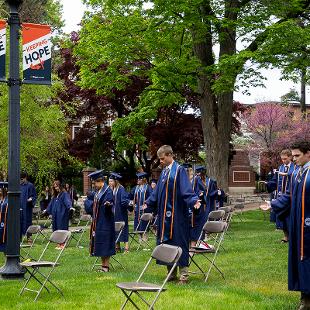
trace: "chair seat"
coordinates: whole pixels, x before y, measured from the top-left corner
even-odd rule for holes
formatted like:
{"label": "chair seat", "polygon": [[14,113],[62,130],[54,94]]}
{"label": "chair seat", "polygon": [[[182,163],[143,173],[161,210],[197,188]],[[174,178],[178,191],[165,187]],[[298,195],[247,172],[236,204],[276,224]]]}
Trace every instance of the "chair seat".
{"label": "chair seat", "polygon": [[69,231],[72,233],[80,233],[84,231],[85,229],[85,227],[69,227]]}
{"label": "chair seat", "polygon": [[[131,291],[146,291],[155,292],[160,290],[161,286],[156,284],[141,282],[126,282],[122,283],[118,283],[115,285],[121,289]],[[166,290],[164,287],[163,290]]]}
{"label": "chair seat", "polygon": [[32,261],[30,262],[22,262],[20,265],[24,267],[30,267],[34,268],[39,267],[52,267],[60,265],[57,263],[52,262],[48,261]]}
{"label": "chair seat", "polygon": [[206,253],[215,253],[215,249],[213,248],[209,249],[205,249],[197,247],[193,247],[188,250],[190,251],[188,252],[197,254]]}

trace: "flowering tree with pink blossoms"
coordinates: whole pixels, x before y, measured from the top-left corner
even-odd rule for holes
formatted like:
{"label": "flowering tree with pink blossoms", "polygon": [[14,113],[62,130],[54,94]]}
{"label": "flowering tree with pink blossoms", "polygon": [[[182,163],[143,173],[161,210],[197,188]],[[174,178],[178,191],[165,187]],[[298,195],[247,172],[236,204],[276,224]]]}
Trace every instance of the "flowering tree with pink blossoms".
{"label": "flowering tree with pink blossoms", "polygon": [[261,165],[263,166],[261,170],[267,172],[271,169],[269,168],[278,166],[280,162],[279,153],[282,149],[289,148],[292,143],[297,140],[310,140],[310,119],[302,115],[299,109],[294,109],[292,106],[284,105],[274,102],[265,102],[267,103],[256,104],[253,108],[249,108],[244,114],[244,121],[248,132],[251,132],[252,143],[248,145],[248,149],[252,153],[260,154]]}

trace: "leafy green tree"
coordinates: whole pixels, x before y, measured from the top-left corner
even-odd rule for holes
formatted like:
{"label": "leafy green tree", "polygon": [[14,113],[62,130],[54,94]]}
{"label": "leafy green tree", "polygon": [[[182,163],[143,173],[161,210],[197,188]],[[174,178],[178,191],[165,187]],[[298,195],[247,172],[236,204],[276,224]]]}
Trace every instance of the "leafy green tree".
{"label": "leafy green tree", "polygon": [[[262,85],[261,75],[259,69],[274,66],[286,65],[284,74],[295,73],[293,63],[297,61],[299,54],[309,40],[309,28],[306,21],[310,1],[302,0],[234,0],[190,0],[156,0],[149,2],[137,0],[85,0],[92,10],[84,19],[79,44],[76,48],[76,55],[79,59],[81,81],[81,85],[96,89],[99,94],[108,94],[114,88],[122,89],[129,81],[129,75],[147,75],[151,83],[142,96],[138,107],[128,116],[115,122],[113,126],[113,136],[120,148],[145,142],[143,131],[147,123],[156,117],[156,113],[159,109],[176,103],[183,105],[186,101],[185,89],[190,89],[198,95],[204,139],[208,174],[218,180],[222,187],[226,188],[228,179],[229,145],[231,134],[233,92],[241,86]],[[144,70],[137,67],[136,62],[142,59],[150,65]],[[301,60],[299,67],[306,67],[310,58]],[[106,63],[110,64],[108,70],[100,70]],[[302,19],[304,27],[299,26]]]}

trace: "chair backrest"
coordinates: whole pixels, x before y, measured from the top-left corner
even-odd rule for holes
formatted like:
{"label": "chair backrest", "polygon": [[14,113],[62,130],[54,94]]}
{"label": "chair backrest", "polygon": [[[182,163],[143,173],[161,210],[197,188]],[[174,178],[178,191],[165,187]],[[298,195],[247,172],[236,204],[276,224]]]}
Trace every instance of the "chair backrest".
{"label": "chair backrest", "polygon": [[153,218],[153,214],[151,213],[143,213],[140,219],[142,221],[147,221],[147,222],[152,220]]}
{"label": "chair backrest", "polygon": [[234,207],[236,209],[243,209],[244,208],[244,204],[235,204]]}
{"label": "chair backrest", "polygon": [[119,232],[124,228],[125,224],[125,222],[123,221],[119,221],[121,222],[115,222],[115,232]]}
{"label": "chair backrest", "polygon": [[211,234],[212,233],[220,233],[224,231],[226,227],[227,223],[222,221],[207,221],[204,226],[203,228],[204,232]]}
{"label": "chair backrest", "polygon": [[225,207],[221,207],[217,210],[222,210],[226,213],[230,212],[231,208],[227,206]]}
{"label": "chair backrest", "polygon": [[208,219],[211,220],[219,220],[223,218],[225,214],[225,211],[223,210],[218,210],[214,211],[211,211],[208,216]]}
{"label": "chair backrest", "polygon": [[66,230],[55,230],[51,235],[49,241],[55,243],[61,244],[66,243],[69,239],[71,235],[71,232]]}
{"label": "chair backrest", "polygon": [[29,226],[26,232],[26,234],[35,234],[39,233],[40,230],[41,232],[41,226],[39,225],[33,225]]}
{"label": "chair backrest", "polygon": [[179,247],[165,244],[161,244],[157,246],[156,246],[152,253],[151,257],[162,262],[167,263],[176,263],[179,259],[182,253],[182,249]]}
{"label": "chair backrest", "polygon": [[92,218],[91,217],[89,214],[83,214],[82,216],[81,214],[80,221],[83,222],[87,222],[91,221]]}

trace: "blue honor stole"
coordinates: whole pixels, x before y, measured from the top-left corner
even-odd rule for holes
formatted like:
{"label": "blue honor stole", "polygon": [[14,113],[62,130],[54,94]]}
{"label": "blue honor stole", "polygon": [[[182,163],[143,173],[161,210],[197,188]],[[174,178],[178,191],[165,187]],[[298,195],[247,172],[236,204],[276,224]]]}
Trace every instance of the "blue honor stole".
{"label": "blue honor stole", "polygon": [[176,182],[179,169],[180,166],[175,162],[174,162],[167,176],[167,180],[163,179],[162,182],[165,182],[163,190],[165,191],[165,197],[163,213],[162,222],[162,228],[160,242],[164,242],[172,239],[173,235],[174,218],[174,214],[176,193]]}
{"label": "blue honor stole", "polygon": [[[310,232],[310,207],[309,209],[310,197],[310,165],[303,169],[304,170],[302,174],[305,178],[301,178],[301,182],[303,182],[302,190],[301,213],[301,234],[300,257],[301,261],[310,256],[309,245],[307,245],[308,250],[306,254],[305,251],[305,229],[307,234],[309,234]],[[307,208],[305,207],[308,206]]]}

